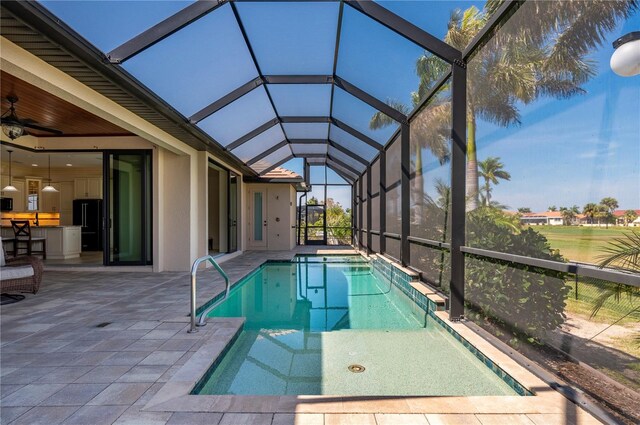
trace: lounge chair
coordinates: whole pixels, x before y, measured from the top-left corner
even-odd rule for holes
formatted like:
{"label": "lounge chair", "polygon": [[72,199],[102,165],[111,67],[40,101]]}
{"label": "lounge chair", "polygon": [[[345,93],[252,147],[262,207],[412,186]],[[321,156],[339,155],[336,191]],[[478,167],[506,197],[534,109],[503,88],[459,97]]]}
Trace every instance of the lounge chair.
{"label": "lounge chair", "polygon": [[37,294],[41,283],[43,268],[42,262],[38,257],[29,256],[7,259],[0,240],[0,293],[19,292]]}

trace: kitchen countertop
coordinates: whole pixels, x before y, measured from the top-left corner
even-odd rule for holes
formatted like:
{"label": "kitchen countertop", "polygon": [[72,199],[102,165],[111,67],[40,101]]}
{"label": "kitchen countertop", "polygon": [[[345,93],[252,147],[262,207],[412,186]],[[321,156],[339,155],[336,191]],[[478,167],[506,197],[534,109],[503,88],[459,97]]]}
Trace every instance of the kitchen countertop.
{"label": "kitchen countertop", "polygon": [[[41,226],[35,226],[31,225],[32,230],[33,229],[46,228],[64,228],[79,227],[83,227],[79,225],[67,225],[49,226],[45,225]],[[13,227],[11,226],[0,226],[0,228],[6,229],[10,229]]]}

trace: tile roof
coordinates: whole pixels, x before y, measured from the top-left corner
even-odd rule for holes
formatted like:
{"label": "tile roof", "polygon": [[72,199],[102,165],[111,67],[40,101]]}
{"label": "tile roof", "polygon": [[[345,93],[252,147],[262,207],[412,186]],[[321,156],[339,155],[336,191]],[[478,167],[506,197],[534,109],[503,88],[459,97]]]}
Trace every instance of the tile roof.
{"label": "tile roof", "polygon": [[281,167],[277,167],[262,176],[263,179],[276,179],[297,180],[301,180],[302,176],[290,170]]}

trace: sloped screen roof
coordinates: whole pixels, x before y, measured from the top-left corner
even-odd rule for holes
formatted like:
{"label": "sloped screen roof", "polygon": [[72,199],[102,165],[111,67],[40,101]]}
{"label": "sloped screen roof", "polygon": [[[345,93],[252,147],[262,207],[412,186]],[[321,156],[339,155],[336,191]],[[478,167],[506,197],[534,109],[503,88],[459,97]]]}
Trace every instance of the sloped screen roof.
{"label": "sloped screen roof", "polygon": [[[461,53],[373,1],[328,1],[286,2],[201,0],[196,2],[173,1],[151,2],[83,2],[41,1],[44,6],[101,50],[114,66],[121,67],[206,133],[228,152],[260,174],[265,174],[293,158],[304,158],[314,163],[322,162],[353,182],[406,120],[416,101],[411,94],[420,81],[415,71],[415,59],[426,52],[442,60],[443,76]],[[374,130],[370,123],[375,114],[393,123]]]}

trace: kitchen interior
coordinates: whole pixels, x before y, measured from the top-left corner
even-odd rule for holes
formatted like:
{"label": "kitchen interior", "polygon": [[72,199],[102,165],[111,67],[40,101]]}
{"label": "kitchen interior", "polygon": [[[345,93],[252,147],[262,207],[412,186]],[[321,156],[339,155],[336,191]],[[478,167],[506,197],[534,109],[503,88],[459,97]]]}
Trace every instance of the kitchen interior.
{"label": "kitchen interior", "polygon": [[[9,257],[13,255],[15,235],[10,220],[28,220],[32,236],[32,255],[45,257],[45,267],[90,266],[152,266],[151,154],[153,145],[111,122],[0,69],[0,84],[2,124],[0,158],[1,165],[0,222],[2,243]],[[109,193],[104,193],[103,178],[108,175]],[[25,242],[20,242],[19,256],[26,253]]]}
{"label": "kitchen interior", "polygon": [[[103,206],[103,152],[40,152],[15,146],[1,145],[1,162],[2,166],[1,181],[0,218],[3,243],[8,256],[13,255],[14,246],[12,240],[15,236],[11,220],[28,220],[33,238],[46,238],[46,265],[103,265]],[[43,249],[34,242],[33,251]],[[26,248],[22,247],[18,253],[23,255]],[[12,187],[15,191],[6,189]]]}

